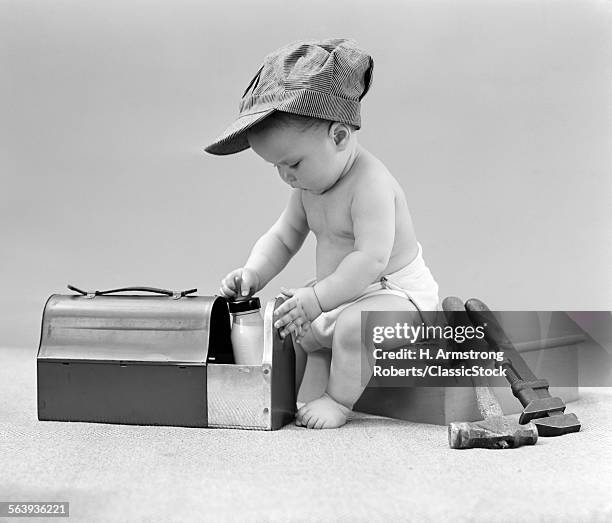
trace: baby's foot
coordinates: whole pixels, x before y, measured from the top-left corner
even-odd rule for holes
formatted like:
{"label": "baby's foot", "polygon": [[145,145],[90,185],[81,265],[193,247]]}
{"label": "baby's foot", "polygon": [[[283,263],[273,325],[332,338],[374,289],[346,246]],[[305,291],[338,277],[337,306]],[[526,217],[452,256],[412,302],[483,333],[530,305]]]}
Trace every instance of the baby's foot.
{"label": "baby's foot", "polygon": [[352,411],[345,406],[337,402],[326,393],[321,397],[306,404],[297,411],[296,418],[296,425],[305,427],[318,429],[327,428],[336,428],[345,424],[350,418]]}

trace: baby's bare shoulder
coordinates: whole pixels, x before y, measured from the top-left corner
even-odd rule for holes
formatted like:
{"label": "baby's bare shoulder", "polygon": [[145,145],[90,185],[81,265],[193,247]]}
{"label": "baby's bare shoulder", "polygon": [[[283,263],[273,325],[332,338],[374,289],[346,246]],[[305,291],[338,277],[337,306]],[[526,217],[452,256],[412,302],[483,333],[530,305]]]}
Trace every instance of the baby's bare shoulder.
{"label": "baby's bare shoulder", "polygon": [[384,164],[377,158],[370,153],[366,152],[361,155],[359,164],[356,169],[355,173],[353,190],[356,192],[369,191],[373,191],[377,193],[384,192],[395,192],[397,188],[397,181]]}

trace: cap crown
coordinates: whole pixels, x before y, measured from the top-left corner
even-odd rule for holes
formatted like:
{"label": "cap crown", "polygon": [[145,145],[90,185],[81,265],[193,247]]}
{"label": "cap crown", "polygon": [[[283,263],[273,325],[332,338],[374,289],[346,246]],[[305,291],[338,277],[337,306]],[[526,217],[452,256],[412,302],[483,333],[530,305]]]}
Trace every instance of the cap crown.
{"label": "cap crown", "polygon": [[358,104],[371,86],[373,62],[370,56],[356,47],[355,41],[343,39],[333,39],[317,42],[295,42],[277,50],[265,57],[263,64],[245,91],[240,104],[240,113],[247,112],[254,107],[261,107],[265,104],[271,104],[275,101],[282,102],[299,90],[309,90],[323,95],[335,97]]}
{"label": "cap crown", "polygon": [[349,124],[361,128],[360,101],[370,88],[373,75],[373,61],[370,55],[359,48],[352,39],[331,39],[319,41],[302,41],[289,44],[267,55],[259,69],[244,92],[239,107],[239,118],[206,150],[214,154],[229,154],[249,148],[244,132],[276,110]]}

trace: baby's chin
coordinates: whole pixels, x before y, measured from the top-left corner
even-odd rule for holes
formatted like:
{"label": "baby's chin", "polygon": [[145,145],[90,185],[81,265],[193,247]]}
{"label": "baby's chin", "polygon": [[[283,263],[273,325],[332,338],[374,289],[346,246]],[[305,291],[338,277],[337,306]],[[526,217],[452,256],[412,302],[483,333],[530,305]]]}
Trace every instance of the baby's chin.
{"label": "baby's chin", "polygon": [[336,185],[336,181],[330,185],[323,188],[319,187],[313,188],[295,184],[288,184],[291,188],[308,192],[314,194],[319,195],[323,194],[329,190]]}
{"label": "baby's chin", "polygon": [[315,194],[322,194],[324,191],[308,188],[300,185],[294,184],[288,184],[292,189],[304,191]]}
{"label": "baby's chin", "polygon": [[300,188],[303,190],[312,194],[319,195],[321,195],[327,192],[328,188],[324,189],[316,189]]}

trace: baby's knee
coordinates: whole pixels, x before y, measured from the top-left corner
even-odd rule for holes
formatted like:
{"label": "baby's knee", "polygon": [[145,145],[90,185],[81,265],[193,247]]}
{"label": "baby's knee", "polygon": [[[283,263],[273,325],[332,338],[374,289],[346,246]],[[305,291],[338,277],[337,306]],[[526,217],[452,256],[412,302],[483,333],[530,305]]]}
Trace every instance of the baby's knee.
{"label": "baby's knee", "polygon": [[338,341],[343,346],[359,349],[361,342],[361,311],[348,310],[343,311],[338,318],[334,331],[334,342]]}

